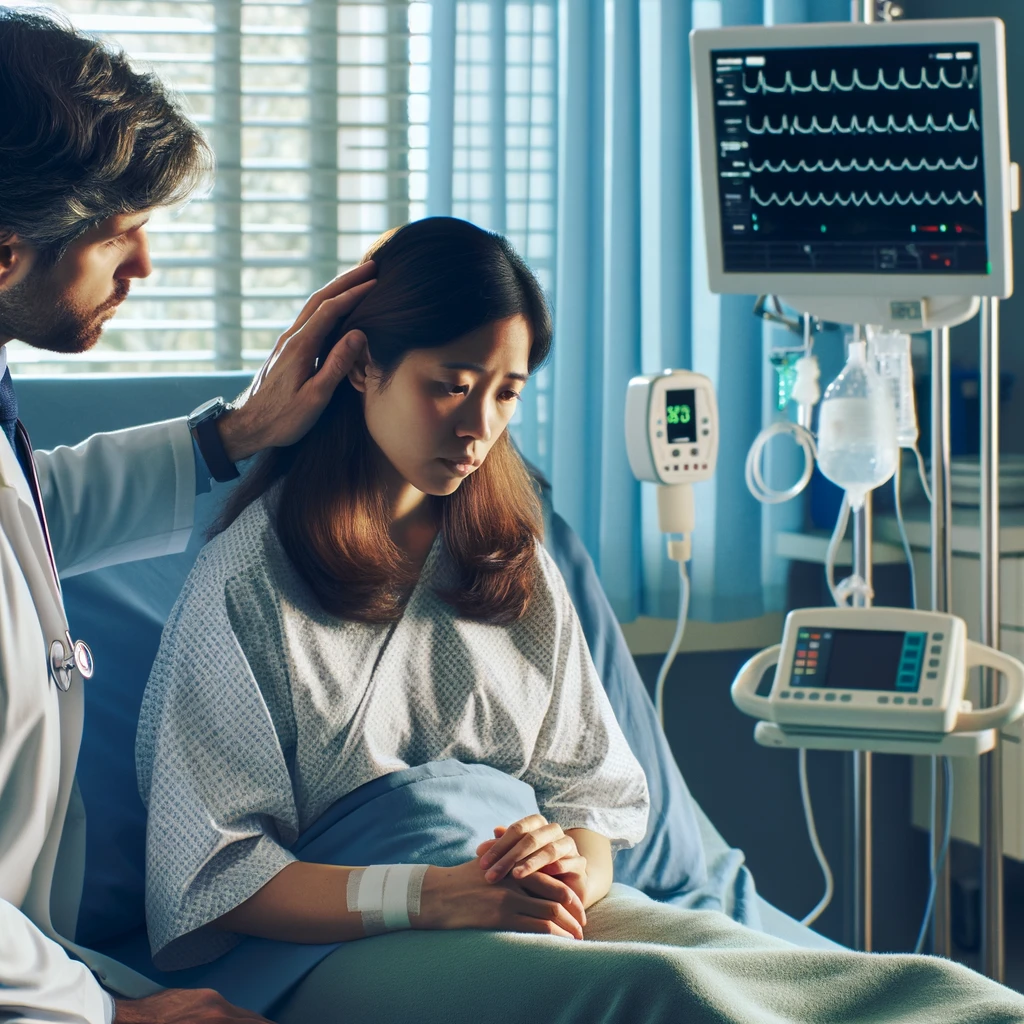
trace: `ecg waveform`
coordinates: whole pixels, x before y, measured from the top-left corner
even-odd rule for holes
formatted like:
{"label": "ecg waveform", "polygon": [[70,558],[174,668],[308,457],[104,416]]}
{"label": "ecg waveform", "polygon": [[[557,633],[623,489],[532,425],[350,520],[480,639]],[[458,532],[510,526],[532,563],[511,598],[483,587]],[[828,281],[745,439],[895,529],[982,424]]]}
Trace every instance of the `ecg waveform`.
{"label": "ecg waveform", "polygon": [[920,199],[914,191],[905,196],[895,193],[890,196],[880,193],[873,196],[868,192],[852,193],[844,196],[836,192],[831,198],[822,193],[812,197],[807,191],[797,198],[792,192],[781,198],[774,192],[766,199],[762,198],[753,187],[751,193],[751,200],[759,205],[764,207],[772,205],[783,206],[791,205],[797,207],[806,205],[812,207],[822,205],[829,207],[836,205],[844,207],[851,206],[926,206],[984,204],[980,195],[976,190],[967,197],[959,189],[952,197],[943,190],[935,198],[927,190]]}
{"label": "ecg waveform", "polygon": [[932,161],[922,158],[916,162],[906,158],[896,162],[889,158],[879,162],[872,157],[865,161],[860,161],[855,158],[847,162],[835,158],[830,164],[821,159],[809,164],[804,158],[793,164],[784,159],[774,163],[767,159],[760,163],[750,161],[749,168],[754,173],[768,172],[773,173],[855,172],[886,171],[920,171],[959,170],[970,171],[978,168],[979,160],[976,155],[969,162],[958,156],[954,161],[948,161],[942,158]]}
{"label": "ecg waveform", "polygon": [[981,129],[973,107],[962,125],[951,112],[944,122],[936,122],[932,114],[928,114],[923,124],[919,123],[911,113],[902,124],[891,113],[883,124],[879,124],[874,115],[869,116],[866,123],[862,125],[859,116],[854,114],[845,126],[837,115],[833,115],[830,121],[822,125],[815,114],[808,125],[801,122],[799,114],[791,119],[786,114],[782,115],[779,127],[773,125],[769,116],[764,115],[760,127],[754,127],[748,114],[746,120],[746,130],[753,135],[794,133],[805,134],[866,134],[872,132],[885,134],[891,132],[904,133],[908,132],[923,133],[931,131],[942,132],[948,131],[963,132]]}
{"label": "ecg waveform", "polygon": [[833,91],[850,92],[855,90],[872,91],[885,90],[896,91],[902,88],[917,90],[924,88],[935,90],[945,87],[952,89],[973,88],[977,80],[977,67],[968,68],[964,66],[958,79],[949,79],[945,67],[940,67],[936,80],[932,82],[927,73],[927,69],[922,69],[916,83],[908,79],[905,69],[901,66],[894,82],[890,82],[886,77],[884,69],[879,69],[874,82],[864,82],[858,69],[854,69],[849,83],[842,82],[835,68],[830,72],[828,80],[822,83],[816,70],[811,70],[809,84],[799,85],[795,82],[791,71],[787,70],[782,85],[772,86],[768,82],[764,71],[759,71],[755,83],[749,86],[745,74],[742,82],[743,90],[749,94],[789,93],[796,94],[816,91],[825,93]]}
{"label": "ecg waveform", "polygon": [[754,48],[713,51],[711,64],[723,268],[728,272],[956,275],[989,273],[985,138],[990,113],[978,42],[959,42]]}

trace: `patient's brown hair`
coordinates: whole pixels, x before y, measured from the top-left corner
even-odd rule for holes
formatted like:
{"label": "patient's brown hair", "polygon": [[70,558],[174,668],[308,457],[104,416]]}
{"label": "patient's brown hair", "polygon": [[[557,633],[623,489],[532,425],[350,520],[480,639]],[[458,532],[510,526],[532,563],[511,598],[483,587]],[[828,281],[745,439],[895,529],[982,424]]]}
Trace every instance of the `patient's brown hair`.
{"label": "patient's brown hair", "polygon": [[[357,621],[382,622],[398,618],[416,575],[390,537],[388,505],[358,393],[347,379],[341,383],[317,424],[295,446],[265,452],[232,494],[213,533],[223,530],[254,500],[283,478],[276,518],[277,533],[288,556],[329,613]],[[364,256],[377,264],[377,283],[356,309],[338,324],[326,341],[320,359],[349,329],[363,331],[383,388],[410,350],[441,347],[484,325],[518,315],[524,315],[533,332],[528,364],[531,373],[545,360],[551,344],[551,320],[539,283],[506,239],[460,220],[435,216],[384,234]],[[506,430],[492,447],[484,463],[450,496],[433,497],[443,538],[456,571],[454,585],[440,595],[465,617],[502,624],[518,620],[527,609],[536,573],[536,542],[542,531],[540,506],[530,477]]]}

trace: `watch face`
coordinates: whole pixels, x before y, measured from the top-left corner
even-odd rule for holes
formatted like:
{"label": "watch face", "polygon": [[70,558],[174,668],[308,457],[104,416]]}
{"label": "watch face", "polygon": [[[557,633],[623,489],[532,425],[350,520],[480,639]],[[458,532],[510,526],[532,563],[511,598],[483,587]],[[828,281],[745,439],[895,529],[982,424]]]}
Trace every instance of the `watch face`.
{"label": "watch face", "polygon": [[223,397],[217,397],[206,402],[195,409],[188,418],[188,428],[192,429],[200,424],[216,415],[224,405]]}

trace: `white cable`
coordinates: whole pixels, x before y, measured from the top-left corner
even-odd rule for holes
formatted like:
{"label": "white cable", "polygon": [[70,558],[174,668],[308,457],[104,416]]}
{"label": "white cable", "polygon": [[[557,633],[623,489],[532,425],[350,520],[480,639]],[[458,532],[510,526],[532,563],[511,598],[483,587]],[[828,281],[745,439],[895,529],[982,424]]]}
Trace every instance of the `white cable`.
{"label": "white cable", "polygon": [[811,912],[800,921],[802,925],[809,926],[819,917],[831,902],[834,892],[834,879],[829,865],[822,849],[816,829],[810,795],[807,768],[807,751],[802,747],[798,752],[798,762],[801,793],[804,813],[811,844],[825,880],[825,891],[821,899]]}
{"label": "white cable", "polygon": [[[929,894],[920,931],[914,949],[914,953],[922,953],[928,926],[933,914],[939,876],[942,870],[949,847],[953,806],[953,781],[952,764],[949,757],[941,757],[946,785],[945,820],[942,842],[937,857],[933,854],[930,867],[931,871]],[[934,836],[935,828],[933,799],[931,813],[929,834],[934,852]]]}
{"label": "white cable", "polygon": [[913,447],[917,462],[919,478],[927,500],[929,504],[933,502],[924,460],[918,444]]}
{"label": "white cable", "polygon": [[[753,496],[763,503],[774,504],[785,502],[797,496],[805,489],[811,478],[817,454],[813,435],[803,426],[788,420],[779,420],[760,432],[748,452],[745,467],[746,484]],[[788,489],[780,492],[768,486],[763,477],[762,460],[764,450],[769,440],[778,434],[792,434],[796,443],[804,453],[804,469],[798,480]]]}
{"label": "white cable", "polygon": [[913,558],[911,549],[906,531],[902,510],[900,491],[901,469],[901,457],[897,462],[893,478],[895,511],[898,529],[904,551],[910,578],[910,587],[911,609],[917,609],[916,584],[916,576]]}
{"label": "white cable", "polygon": [[681,644],[688,614],[690,587],[685,562],[680,561],[680,599],[676,629],[670,646],[658,675],[655,690],[655,704],[659,722],[664,729],[664,687],[669,671]]}

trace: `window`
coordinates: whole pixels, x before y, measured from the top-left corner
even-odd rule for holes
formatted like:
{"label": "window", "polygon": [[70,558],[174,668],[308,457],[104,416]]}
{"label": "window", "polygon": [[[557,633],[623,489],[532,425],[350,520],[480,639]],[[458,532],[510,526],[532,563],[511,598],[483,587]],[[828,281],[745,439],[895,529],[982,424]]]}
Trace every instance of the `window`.
{"label": "window", "polygon": [[[452,214],[506,235],[533,270],[552,303],[555,296],[557,156],[557,9],[553,0],[460,0],[456,6],[456,25],[452,185]],[[521,451],[545,473],[550,473],[550,366],[536,374],[518,406],[510,428]]]}
{"label": "window", "polygon": [[20,372],[154,372],[255,369],[314,289],[360,258],[367,245],[386,228],[426,214],[426,132],[430,4],[397,0],[64,0],[58,5],[78,27],[123,47],[139,68],[154,71],[179,94],[212,141],[218,163],[214,194],[177,210],[158,210],[148,227],[155,272],[147,280],[133,282],[131,294],[92,351],[72,359],[11,343],[11,363]]}
{"label": "window", "polygon": [[[555,0],[436,0],[454,19],[454,48],[435,47],[450,64],[431,86],[431,38],[434,4],[425,0],[62,0],[57,4],[79,28],[121,46],[140,69],[154,71],[177,92],[211,140],[218,162],[214,193],[176,210],[157,210],[147,227],[155,271],[138,282],[92,351],[70,358],[12,342],[8,351],[16,373],[170,372],[256,369],[314,289],[354,263],[382,230],[427,215],[431,101],[451,119],[443,136],[451,169],[451,213],[507,235],[554,299],[556,242],[557,14]],[[525,453],[547,469],[550,377],[545,369],[525,392],[512,427]]]}

